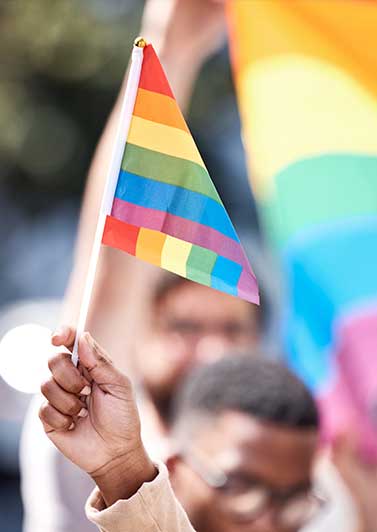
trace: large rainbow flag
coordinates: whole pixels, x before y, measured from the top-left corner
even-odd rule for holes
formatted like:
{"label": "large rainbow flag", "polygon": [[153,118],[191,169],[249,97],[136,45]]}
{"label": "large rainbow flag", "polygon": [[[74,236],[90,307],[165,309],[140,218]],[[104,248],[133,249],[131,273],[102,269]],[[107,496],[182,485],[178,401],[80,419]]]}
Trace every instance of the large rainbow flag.
{"label": "large rainbow flag", "polygon": [[[354,404],[366,404],[357,394],[358,387],[351,384],[352,378],[368,380],[371,371],[377,373],[377,334],[377,202],[377,2],[369,0],[247,0],[230,0],[228,4],[231,49],[252,186],[262,221],[280,260],[286,287],[284,339],[288,360],[322,400],[331,397],[327,404],[327,414],[337,388],[347,389]],[[345,361],[342,337],[352,329],[352,337]],[[360,357],[361,338],[370,351],[369,356]],[[377,382],[374,382],[374,401],[377,397]]]}
{"label": "large rainbow flag", "polygon": [[255,303],[259,301],[256,280],[231,221],[216,190],[174,97],[161,65],[152,45],[143,45],[135,51],[140,55],[142,63],[136,82],[136,97],[131,106],[132,117],[128,132],[123,138],[124,151],[112,205],[111,214],[107,215],[102,242],[189,279],[242,298]]}

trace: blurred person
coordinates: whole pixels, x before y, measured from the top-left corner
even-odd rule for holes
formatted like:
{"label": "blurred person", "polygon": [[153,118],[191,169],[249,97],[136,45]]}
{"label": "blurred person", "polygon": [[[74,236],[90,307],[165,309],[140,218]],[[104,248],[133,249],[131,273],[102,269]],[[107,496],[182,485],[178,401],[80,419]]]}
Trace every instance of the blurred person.
{"label": "blurred person", "polygon": [[[148,355],[148,364],[135,361],[132,339],[136,338],[139,350],[147,331],[141,328],[144,313],[149,312],[146,300],[152,289],[154,275],[148,266],[114,249],[102,248],[100,257],[87,325],[112,353],[118,366],[128,371],[144,369],[144,374],[140,376],[164,417],[160,415],[145,393],[143,398],[149,429],[144,425],[147,439],[163,447],[167,428],[164,418],[168,413],[169,400],[166,393],[176,377],[180,377],[188,365],[184,348],[176,353],[174,360],[172,348],[166,352],[169,356],[154,363],[153,373],[147,369],[152,363],[151,351]],[[76,468],[56,452],[43,435],[36,418],[40,398],[36,397],[33,401],[25,421],[21,446],[22,489],[24,508],[24,532],[71,532],[73,522],[84,532],[92,530],[82,511],[82,502],[93,486],[88,479]],[[203,19],[198,0],[191,3],[172,0],[163,1],[163,6],[154,0],[147,3],[141,32],[150,35],[154,32],[154,43],[161,52],[164,65],[183,110],[187,108],[194,81],[198,73],[198,67],[220,46],[218,26],[223,24],[223,18],[218,16],[220,12],[207,9],[207,21]],[[126,82],[126,75],[120,93],[98,145],[90,168],[81,213],[73,268],[64,300],[63,320],[73,325],[77,320],[104,183],[105,170],[109,163]],[[188,336],[196,344],[198,353],[203,350],[202,336],[212,338],[212,344],[227,344],[229,340],[221,333],[215,319],[208,319],[201,330],[194,332],[199,317],[194,315],[200,306],[201,316],[204,306],[222,308],[225,298],[209,290],[182,283],[179,293],[191,306],[188,286],[192,286],[200,304],[190,308],[196,324],[182,324],[185,316],[175,316],[173,290],[165,302],[160,298],[158,305],[161,315],[149,343],[160,354],[169,337],[169,344],[187,345]],[[176,27],[180,32],[180,48],[171,49],[169,32]],[[169,315],[169,323],[163,332],[163,308]],[[244,327],[244,310],[236,311]],[[228,297],[230,314],[235,304],[232,297]],[[180,334],[173,333],[177,326],[181,328]],[[182,22],[176,26],[177,14]],[[239,303],[238,308],[246,307],[246,303]],[[191,61],[192,54],[199,63]],[[203,356],[194,354],[196,360]],[[187,25],[187,14],[191,20]],[[174,293],[178,293],[178,285]]]}
{"label": "blurred person", "polygon": [[[143,432],[145,441],[153,441],[156,454],[165,453],[169,424],[170,398],[176,386],[187,371],[194,366],[216,358],[229,347],[253,346],[259,339],[259,320],[256,310],[245,303],[182,280],[166,292],[166,296],[155,302],[158,315],[145,325],[145,314],[152,315],[148,298],[153,291],[154,275],[148,267],[116,250],[104,248],[101,252],[87,326],[112,353],[117,366],[129,372],[144,386],[145,393],[139,385],[138,396],[143,408]],[[160,54],[177,99],[183,109],[187,109],[195,80],[202,65],[224,42],[225,26],[222,6],[216,2],[206,1],[167,0],[162,2],[151,0],[147,3],[141,32],[153,41]],[[90,530],[84,519],[81,502],[91,488],[90,483],[77,469],[57,454],[52,446],[41,440],[41,431],[36,428],[35,414],[40,405],[38,397],[33,403],[25,423],[21,452],[23,497],[25,509],[24,532],[56,531],[61,532],[72,530],[72,523],[80,523],[80,530]],[[121,91],[99,143],[89,173],[81,214],[74,264],[64,302],[63,320],[69,323],[76,323],[104,184],[104,170],[108,165],[125,85],[126,77]],[[37,449],[32,462],[29,458],[32,450]],[[250,329],[246,334],[247,322]]]}
{"label": "blurred person", "polygon": [[[188,381],[179,397],[175,411],[174,430],[176,450],[168,462],[174,488],[199,531],[295,532],[322,512],[321,508],[325,501],[313,488],[312,471],[318,440],[318,416],[314,400],[304,385],[280,363],[246,357],[228,357],[197,371]],[[144,530],[159,532],[193,532],[192,528],[170,487],[166,468],[161,462],[154,464],[146,451],[141,438],[139,417],[130,380],[115,367],[106,353],[86,332],[80,340],[79,348],[81,371],[74,367],[67,351],[53,357],[49,364],[53,377],[42,386],[43,393],[48,400],[40,409],[40,417],[49,438],[66,456],[90,475],[97,486],[87,505],[87,516],[105,532]],[[353,447],[342,442],[334,459],[360,502],[362,520],[359,532],[375,531],[376,513],[374,482],[376,470],[361,464]],[[74,335],[55,337],[55,342],[72,349]]]}
{"label": "blurred person", "polygon": [[244,531],[256,532],[297,531],[309,522],[319,511],[323,501],[315,492],[312,482],[312,473],[319,435],[319,419],[314,399],[301,381],[280,363],[247,357],[228,357],[206,368],[201,368],[189,378],[178,401],[173,431],[177,454],[168,461],[173,489],[187,512],[194,527],[200,532],[231,532]]}
{"label": "blurred person", "polygon": [[[319,510],[321,503],[312,486],[311,473],[318,440],[318,416],[314,400],[304,385],[280,363],[238,356],[226,358],[198,371],[185,385],[176,413],[174,430],[177,452],[169,461],[172,483],[198,532],[238,532],[295,532]],[[40,408],[40,417],[47,435],[57,448],[92,477],[97,486],[89,501],[87,509],[89,518],[106,532],[143,530],[171,532],[187,532],[193,530],[170,488],[165,467],[160,463],[156,466],[148,455],[141,438],[139,418],[130,380],[115,367],[106,353],[86,332],[80,339],[79,350],[82,373],[73,365],[68,352],[53,356],[49,365],[53,376],[41,388],[48,402]],[[74,336],[55,338],[71,350]]]}
{"label": "blurred person", "polygon": [[135,376],[141,381],[142,387],[147,393],[166,427],[170,426],[171,404],[177,389],[188,372],[197,366],[206,365],[221,357],[232,349],[244,350],[257,347],[260,342],[262,334],[262,316],[259,308],[244,301],[192,282],[167,272],[161,272],[158,276],[158,280],[149,300],[149,315],[144,314],[147,330],[142,341],[135,345]]}
{"label": "blurred person", "polygon": [[[124,351],[124,357],[128,359],[128,366],[132,368],[142,419],[142,437],[153,458],[164,459],[169,451],[169,437],[171,404],[175,391],[189,371],[197,366],[208,364],[222,356],[231,348],[241,350],[258,346],[261,332],[260,310],[246,302],[158,269],[148,283],[149,289],[145,295],[142,316],[143,326],[139,325],[139,334],[129,342],[129,348]],[[91,481],[56,451],[43,436],[37,424],[36,411],[41,403],[38,397],[26,420],[22,445],[22,484],[25,508],[24,531],[39,532],[51,530],[55,532],[72,530],[74,523],[79,523],[81,531],[90,530],[90,523],[86,521],[83,511],[83,505],[92,488]],[[74,339],[74,329],[68,327],[60,331],[63,336]],[[33,460],[29,459],[33,449]],[[107,325],[111,331],[111,322]]]}

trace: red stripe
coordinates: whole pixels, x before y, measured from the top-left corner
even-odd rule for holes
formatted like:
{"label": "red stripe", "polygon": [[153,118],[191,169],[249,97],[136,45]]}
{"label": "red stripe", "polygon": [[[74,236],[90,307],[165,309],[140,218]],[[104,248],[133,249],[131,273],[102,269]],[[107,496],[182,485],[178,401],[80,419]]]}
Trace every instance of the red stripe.
{"label": "red stripe", "polygon": [[135,256],[136,252],[136,245],[140,229],[139,228],[121,221],[111,216],[107,216],[103,235],[102,239],[102,243],[111,247],[119,249]]}
{"label": "red stripe", "polygon": [[152,45],[147,45],[144,49],[144,53],[141,74],[139,83],[139,87],[153,92],[157,92],[169,96],[174,99],[174,96],[160,62],[154,50]]}

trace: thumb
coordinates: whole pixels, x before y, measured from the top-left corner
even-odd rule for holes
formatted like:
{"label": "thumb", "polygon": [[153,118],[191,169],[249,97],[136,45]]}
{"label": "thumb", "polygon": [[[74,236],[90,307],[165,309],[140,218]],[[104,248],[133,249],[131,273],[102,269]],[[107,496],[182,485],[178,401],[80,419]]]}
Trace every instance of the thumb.
{"label": "thumb", "polygon": [[115,384],[124,385],[127,378],[115,368],[111,359],[107,353],[92,337],[89,332],[84,332],[79,339],[78,352],[80,364],[87,369],[92,379],[98,384]]}

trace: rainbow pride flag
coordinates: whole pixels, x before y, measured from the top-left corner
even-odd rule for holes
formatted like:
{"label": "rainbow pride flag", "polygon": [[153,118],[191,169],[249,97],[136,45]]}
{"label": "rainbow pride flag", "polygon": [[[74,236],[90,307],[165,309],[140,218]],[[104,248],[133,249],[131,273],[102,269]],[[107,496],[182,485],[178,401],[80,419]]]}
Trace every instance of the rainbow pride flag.
{"label": "rainbow pride flag", "polygon": [[[377,2],[368,0],[247,0],[229,0],[228,7],[231,49],[251,182],[263,225],[280,261],[286,292],[284,324],[285,351],[292,366],[326,404],[326,416],[334,399],[334,391],[346,387],[354,405],[366,402],[358,398],[350,374],[369,383],[368,373],[377,371],[377,279]],[[352,323],[352,348],[347,350],[347,369],[346,373],[342,335],[349,334]],[[372,422],[365,406],[365,426]],[[374,398],[377,404],[377,381],[373,382]],[[367,344],[370,353],[359,356]],[[341,384],[347,372],[347,387]],[[377,458],[377,446],[375,437],[375,454]]]}
{"label": "rainbow pride flag", "polygon": [[140,71],[137,76],[134,102],[131,107],[132,116],[127,134],[123,138],[124,149],[110,214],[106,218],[102,243],[119,249],[155,265],[202,284],[255,303],[259,302],[256,278],[247,259],[233,225],[215,188],[176,101],[153,47],[149,44],[136,49],[137,54],[142,54]]}

